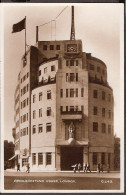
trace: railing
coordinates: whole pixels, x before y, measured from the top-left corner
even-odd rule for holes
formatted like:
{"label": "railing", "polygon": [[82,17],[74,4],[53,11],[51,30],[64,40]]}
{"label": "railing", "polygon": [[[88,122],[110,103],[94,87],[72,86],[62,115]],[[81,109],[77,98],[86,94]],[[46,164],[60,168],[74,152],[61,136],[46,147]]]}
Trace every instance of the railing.
{"label": "railing", "polygon": [[38,86],[43,86],[51,84],[55,84],[56,82],[56,75],[54,78],[50,78],[50,76],[46,81],[42,80],[41,82],[38,82]]}
{"label": "railing", "polygon": [[61,111],[61,114],[64,115],[75,115],[82,114],[82,111]]}
{"label": "railing", "polygon": [[111,88],[108,83],[109,82],[104,82],[101,78],[101,80],[95,77],[96,78],[89,76],[89,83],[94,83],[102,85],[111,89]]}

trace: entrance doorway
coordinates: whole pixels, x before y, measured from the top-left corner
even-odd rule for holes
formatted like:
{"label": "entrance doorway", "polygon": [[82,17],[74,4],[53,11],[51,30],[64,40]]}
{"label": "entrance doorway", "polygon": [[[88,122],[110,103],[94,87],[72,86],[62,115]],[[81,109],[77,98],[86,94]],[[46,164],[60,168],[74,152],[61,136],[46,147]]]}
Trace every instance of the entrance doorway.
{"label": "entrance doorway", "polygon": [[73,167],[70,167],[73,165],[77,163],[77,164],[80,163],[82,167],[83,163],[83,147],[61,147],[61,170],[73,170]]}

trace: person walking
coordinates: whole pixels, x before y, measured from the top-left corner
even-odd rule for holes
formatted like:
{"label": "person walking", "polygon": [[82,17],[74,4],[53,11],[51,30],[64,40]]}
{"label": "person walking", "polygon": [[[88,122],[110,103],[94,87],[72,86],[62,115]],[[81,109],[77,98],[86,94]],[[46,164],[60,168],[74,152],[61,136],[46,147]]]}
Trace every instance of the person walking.
{"label": "person walking", "polygon": [[80,172],[81,166],[80,162],[78,165],[78,172]]}
{"label": "person walking", "polygon": [[29,173],[30,171],[30,166],[28,162],[27,164],[27,170],[25,171]]}
{"label": "person walking", "polygon": [[91,172],[90,168],[90,164],[88,162],[87,165],[87,171],[90,171]]}
{"label": "person walking", "polygon": [[99,162],[97,166],[97,170],[100,174],[100,163]]}
{"label": "person walking", "polygon": [[103,171],[103,165],[101,163],[100,167],[100,171],[104,172]]}
{"label": "person walking", "polygon": [[108,163],[107,166],[107,173],[109,173],[110,169],[109,171],[110,167]]}
{"label": "person walking", "polygon": [[20,171],[20,164],[18,162],[17,167],[17,172]]}
{"label": "person walking", "polygon": [[73,171],[74,171],[75,174],[77,169],[77,164],[75,164],[74,167]]}
{"label": "person walking", "polygon": [[87,163],[84,163],[83,166],[83,171],[86,172],[87,170]]}

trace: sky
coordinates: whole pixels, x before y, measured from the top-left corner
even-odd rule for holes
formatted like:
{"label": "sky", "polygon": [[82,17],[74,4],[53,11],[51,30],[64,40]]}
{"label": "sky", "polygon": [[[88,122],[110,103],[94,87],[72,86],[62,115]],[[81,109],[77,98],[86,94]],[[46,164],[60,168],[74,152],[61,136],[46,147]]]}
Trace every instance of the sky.
{"label": "sky", "polygon": [[[25,51],[25,30],[17,33],[11,33],[13,24],[17,23],[23,19],[26,15],[26,39],[27,45],[34,45],[36,40],[36,26],[40,26],[39,29],[39,41],[48,40],[70,40],[71,20],[71,4],[32,4],[34,5],[26,4],[11,4],[13,3],[1,6],[2,14],[3,33],[2,38],[3,38],[4,64],[3,62],[4,68],[4,129],[1,130],[4,131],[4,139],[11,141],[13,141],[12,133],[12,129],[14,126],[14,94],[17,83],[18,75],[20,71],[21,62],[21,58]],[[108,77],[108,81],[110,85],[113,89],[114,97],[114,131],[117,136],[121,137],[123,134],[123,130],[120,126],[120,120],[119,120],[121,112],[120,109],[120,101],[121,97],[120,94],[122,94],[121,87],[122,83],[120,83],[120,69],[124,64],[120,64],[121,56],[120,47],[120,36],[123,37],[123,32],[120,34],[120,30],[123,26],[123,22],[119,22],[123,20],[123,4],[113,4],[109,3],[93,4],[83,3],[85,4],[76,4],[74,8],[75,18],[75,39],[81,39],[83,43],[83,51],[91,54],[95,57],[100,59],[105,63],[107,67]],[[55,31],[54,24],[56,24],[56,29]],[[51,23],[52,19],[56,21]],[[41,25],[48,23],[47,25],[41,26]],[[61,12],[64,8],[64,10],[61,14]]]}

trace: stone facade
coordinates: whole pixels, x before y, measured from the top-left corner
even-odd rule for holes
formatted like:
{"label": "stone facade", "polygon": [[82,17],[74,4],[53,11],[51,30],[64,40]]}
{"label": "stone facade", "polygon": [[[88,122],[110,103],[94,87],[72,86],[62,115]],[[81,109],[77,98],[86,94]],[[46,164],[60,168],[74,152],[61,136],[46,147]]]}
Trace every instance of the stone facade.
{"label": "stone facade", "polygon": [[[81,166],[85,162],[90,164],[92,170],[96,170],[99,162],[103,164],[103,168],[106,169],[108,163],[113,170],[113,156],[114,134],[113,117],[114,119],[113,106],[114,108],[113,92],[107,81],[107,68],[104,62],[98,59],[93,57],[89,54],[82,51],[82,44],[81,40],[70,40],[66,41],[40,41],[36,43],[36,46],[31,46],[30,50],[27,53],[25,65],[23,56],[22,60],[22,64],[18,82],[18,90],[16,89],[15,96],[15,154],[18,155],[18,161],[23,169],[28,161],[29,161],[31,170],[72,170],[72,164],[81,163]],[[16,147],[17,141],[19,144],[17,148]],[[18,120],[19,122],[17,127],[16,125]],[[16,112],[17,108],[19,108],[18,112]]]}

